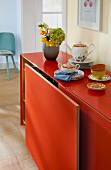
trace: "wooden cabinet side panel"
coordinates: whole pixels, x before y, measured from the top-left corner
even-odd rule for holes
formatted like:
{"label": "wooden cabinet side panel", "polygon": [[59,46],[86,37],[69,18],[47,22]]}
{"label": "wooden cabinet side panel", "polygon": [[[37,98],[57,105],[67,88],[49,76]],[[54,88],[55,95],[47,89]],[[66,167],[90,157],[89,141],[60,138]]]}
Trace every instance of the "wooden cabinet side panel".
{"label": "wooden cabinet side panel", "polygon": [[80,170],[111,170],[111,127],[111,122],[100,114],[95,110],[88,105],[83,101],[73,94],[66,90],[63,86],[59,85],[59,89],[69,96],[72,99],[77,102],[80,106],[80,133],[79,142],[80,140],[79,149],[79,166]]}
{"label": "wooden cabinet side panel", "polygon": [[23,116],[24,112],[23,114],[24,110],[23,107],[24,109],[23,102],[23,84],[24,82],[23,77],[24,77],[23,72],[23,58],[21,54],[20,57],[20,125],[23,125]]}
{"label": "wooden cabinet side panel", "polygon": [[26,97],[25,95],[26,101],[26,143],[27,147],[35,161],[37,165],[40,170],[78,170],[78,139],[79,117],[79,106],[74,102],[68,98],[55,87],[49,83],[41,76],[28,67],[26,65],[25,72],[25,91]]}

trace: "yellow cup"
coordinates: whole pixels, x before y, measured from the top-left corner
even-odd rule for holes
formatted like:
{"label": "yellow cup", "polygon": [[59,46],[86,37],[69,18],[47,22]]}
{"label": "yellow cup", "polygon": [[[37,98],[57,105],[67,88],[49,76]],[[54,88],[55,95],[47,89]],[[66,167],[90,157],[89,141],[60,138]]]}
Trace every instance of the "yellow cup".
{"label": "yellow cup", "polygon": [[95,64],[97,65],[93,65],[91,68],[91,74],[92,74],[94,78],[99,79],[100,79],[104,76],[106,72],[106,68],[105,64]]}

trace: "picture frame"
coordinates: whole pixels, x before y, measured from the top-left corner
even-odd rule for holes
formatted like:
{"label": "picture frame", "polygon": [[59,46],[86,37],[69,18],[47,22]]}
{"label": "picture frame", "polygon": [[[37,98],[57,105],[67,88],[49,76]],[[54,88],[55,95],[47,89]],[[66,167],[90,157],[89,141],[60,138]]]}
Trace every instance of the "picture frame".
{"label": "picture frame", "polygon": [[90,29],[94,30],[98,30],[98,31],[102,30],[102,10],[103,0],[78,0],[78,10],[77,17],[78,15],[77,20],[77,25],[81,27]]}

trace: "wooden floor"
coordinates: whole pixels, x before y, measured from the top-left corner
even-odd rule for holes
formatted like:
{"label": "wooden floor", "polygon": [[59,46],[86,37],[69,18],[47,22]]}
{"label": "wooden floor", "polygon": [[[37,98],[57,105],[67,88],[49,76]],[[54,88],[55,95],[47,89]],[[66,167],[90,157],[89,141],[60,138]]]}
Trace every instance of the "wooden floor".
{"label": "wooden floor", "polygon": [[20,92],[19,87],[20,87],[19,82],[20,82],[19,77],[19,72],[17,73],[14,72],[14,69],[10,69],[10,81],[8,81],[7,77],[7,73],[5,69],[4,70],[0,70],[0,106],[4,106],[18,104],[20,103],[20,97],[19,99],[20,94],[19,96]]}
{"label": "wooden floor", "polygon": [[7,79],[7,75],[6,70],[0,70],[0,170],[38,170],[38,169],[33,160],[26,147],[25,142],[25,126],[21,126],[20,123],[20,87],[19,89],[20,85],[19,73],[15,73],[13,69],[11,69],[10,76],[11,74],[11,78],[9,82]]}

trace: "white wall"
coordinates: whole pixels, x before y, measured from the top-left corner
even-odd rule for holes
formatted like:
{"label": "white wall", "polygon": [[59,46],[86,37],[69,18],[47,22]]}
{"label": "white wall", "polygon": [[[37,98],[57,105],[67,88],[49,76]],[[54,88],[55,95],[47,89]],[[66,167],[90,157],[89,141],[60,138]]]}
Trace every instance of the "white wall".
{"label": "white wall", "polygon": [[103,23],[102,27],[102,31],[96,31],[88,29],[87,29],[77,26],[77,14],[78,0],[68,0],[68,11],[67,22],[68,20],[67,27],[67,31],[68,29],[67,36],[67,41],[70,46],[71,46],[76,43],[81,41],[83,43],[87,44],[87,45],[91,43],[95,44],[95,48],[94,52],[90,54],[91,59],[94,60],[95,63],[104,63],[109,71],[111,71],[111,0],[103,0],[103,17],[101,18]]}
{"label": "white wall", "polygon": [[20,0],[16,0],[16,5],[17,19],[16,17],[17,24],[16,22],[17,26],[17,30],[16,39],[16,44],[17,48],[16,49],[17,56],[18,68],[20,65],[20,54],[22,51],[22,1]]}
{"label": "white wall", "polygon": [[35,37],[36,31],[36,20],[35,5],[35,0],[22,0],[22,52],[35,52],[36,46],[35,48],[36,44],[36,35]]}
{"label": "white wall", "polygon": [[[14,33],[16,37],[17,53],[15,57],[15,60],[20,63],[19,59],[20,53],[37,51],[36,50],[36,46],[37,46],[36,42],[37,18],[35,11],[35,7],[37,7],[39,0],[0,0],[0,32],[5,31],[9,31]],[[67,8],[68,12],[67,19],[67,41],[70,46],[80,41],[86,44],[93,43],[94,43],[96,47],[95,51],[91,54],[91,56],[97,64],[98,63],[104,63],[107,65],[107,69],[111,71],[111,39],[111,21],[110,23],[111,14],[110,10],[111,6],[111,0],[103,1],[103,27],[102,31],[96,31],[82,28],[77,26],[77,4],[78,0],[68,0],[67,3]],[[0,65],[1,67],[1,63],[5,63],[5,59],[0,56]]]}
{"label": "white wall", "polygon": [[[14,33],[15,37],[16,38],[18,37],[16,37],[17,35],[17,19],[16,4],[16,0],[0,0],[0,32],[10,32]],[[5,57],[0,56],[0,63],[5,63]],[[17,61],[18,57],[17,59],[17,54],[15,57],[15,61]],[[9,62],[12,62],[10,58]]]}
{"label": "white wall", "polygon": [[[20,59],[20,53],[29,52],[34,52],[36,48],[35,49],[36,43],[35,45],[36,38],[35,33],[36,35],[36,21],[35,8],[35,4],[36,0],[0,0],[0,32],[10,32],[14,33],[16,40],[16,51],[15,60],[17,64],[18,62],[18,67],[19,69]],[[0,69],[2,68],[6,68],[5,63],[5,57],[0,56]],[[10,67],[13,67],[11,58],[9,58]]]}
{"label": "white wall", "polygon": [[16,16],[17,18],[16,11],[16,0],[0,0],[0,31],[10,31],[16,33],[16,26],[17,28],[16,23]]}

